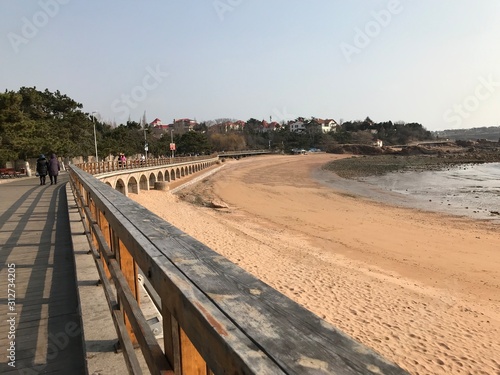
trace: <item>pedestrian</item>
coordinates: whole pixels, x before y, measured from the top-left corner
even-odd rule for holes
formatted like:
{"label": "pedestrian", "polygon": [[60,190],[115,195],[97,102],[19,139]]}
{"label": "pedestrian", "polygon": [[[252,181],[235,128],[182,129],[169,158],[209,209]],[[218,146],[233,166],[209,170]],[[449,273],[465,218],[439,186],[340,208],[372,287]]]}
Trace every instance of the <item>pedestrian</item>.
{"label": "pedestrian", "polygon": [[60,169],[60,164],[58,160],[56,155],[53,153],[51,156],[50,160],[48,162],[48,173],[50,178],[51,184],[51,185],[56,184],[57,184],[57,179]]}
{"label": "pedestrian", "polygon": [[123,168],[124,166],[125,159],[125,155],[122,155],[124,154],[120,152],[120,155],[118,157],[118,166],[119,168]]}
{"label": "pedestrian", "polygon": [[45,185],[46,180],[46,176],[48,172],[48,162],[45,156],[46,155],[41,154],[37,161],[36,166],[36,171],[40,179],[40,185]]}

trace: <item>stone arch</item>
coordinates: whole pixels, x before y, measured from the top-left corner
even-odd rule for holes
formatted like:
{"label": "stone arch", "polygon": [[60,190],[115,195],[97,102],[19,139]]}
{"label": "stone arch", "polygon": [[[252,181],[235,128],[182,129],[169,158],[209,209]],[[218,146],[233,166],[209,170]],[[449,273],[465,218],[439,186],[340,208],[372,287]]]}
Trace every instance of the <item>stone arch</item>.
{"label": "stone arch", "polygon": [[116,182],[115,189],[116,190],[125,195],[127,195],[127,190],[124,181],[122,179],[118,179]]}
{"label": "stone arch", "polygon": [[[142,174],[140,177],[139,184],[139,190],[149,190],[148,180],[146,176]],[[153,185],[154,187],[154,182]]]}
{"label": "stone arch", "polygon": [[108,181],[106,181],[105,184],[111,187],[112,187],[111,183]]}
{"label": "stone arch", "polygon": [[[157,180],[157,178],[155,174],[154,173],[150,173],[149,178],[149,189],[151,189],[153,188],[155,183]],[[163,181],[163,176],[161,172],[159,172],[158,177],[158,181]]]}
{"label": "stone arch", "polygon": [[176,168],[175,173],[175,177],[177,178],[181,178],[181,173],[179,168]]}
{"label": "stone arch", "polygon": [[171,171],[171,181],[174,181],[176,178],[175,170],[173,168]]}
{"label": "stone arch", "polygon": [[184,177],[185,175],[185,167],[181,167],[180,170],[181,177]]}
{"label": "stone arch", "polygon": [[[157,181],[164,181],[164,175],[162,171],[158,171]],[[151,181],[151,178],[150,179]]]}
{"label": "stone arch", "polygon": [[165,179],[163,179],[167,182],[170,182],[170,174],[168,170],[166,170],[165,173]]}
{"label": "stone arch", "polygon": [[130,193],[139,194],[139,185],[135,177],[131,176],[128,181],[127,186],[127,193],[130,194]]}

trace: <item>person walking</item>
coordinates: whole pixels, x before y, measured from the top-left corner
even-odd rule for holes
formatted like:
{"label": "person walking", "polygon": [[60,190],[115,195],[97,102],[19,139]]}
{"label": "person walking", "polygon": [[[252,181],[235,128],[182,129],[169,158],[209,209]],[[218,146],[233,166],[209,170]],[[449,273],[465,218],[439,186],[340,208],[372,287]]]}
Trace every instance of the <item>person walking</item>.
{"label": "person walking", "polygon": [[40,185],[45,185],[46,180],[46,176],[48,172],[48,162],[45,156],[46,155],[41,154],[39,158],[37,160],[36,167],[36,171],[40,179]]}
{"label": "person walking", "polygon": [[48,162],[48,173],[50,178],[51,184],[51,185],[56,184],[57,184],[57,179],[60,169],[60,164],[58,160],[56,155],[53,153],[51,156],[50,160]]}

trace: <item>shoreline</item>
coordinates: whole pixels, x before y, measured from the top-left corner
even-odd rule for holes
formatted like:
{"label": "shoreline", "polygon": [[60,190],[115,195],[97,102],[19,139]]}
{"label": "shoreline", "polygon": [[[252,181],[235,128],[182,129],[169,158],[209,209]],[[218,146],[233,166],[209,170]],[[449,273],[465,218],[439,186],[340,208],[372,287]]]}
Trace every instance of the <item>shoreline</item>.
{"label": "shoreline", "polygon": [[[500,348],[498,339],[500,332],[500,263],[498,226],[473,220],[385,205],[328,188],[311,178],[312,171],[327,162],[343,156],[322,154],[302,156],[273,156],[228,162],[223,170],[174,196],[167,192],[153,191],[132,198],[287,296],[296,301],[351,336],[376,350],[412,373],[453,374],[478,373],[496,374],[500,366],[494,359]],[[229,204],[227,209],[214,209],[185,202],[210,202],[215,198]],[[470,346],[471,337],[482,345]]]}
{"label": "shoreline", "polygon": [[[486,162],[478,164],[461,164],[451,167],[444,168],[416,169],[404,170],[396,172],[378,173],[348,178],[340,177],[329,168],[318,168],[312,172],[312,177],[325,186],[342,191],[346,194],[363,197],[370,200],[391,206],[411,208],[426,212],[432,212],[484,221],[484,222],[500,224],[500,214],[497,209],[500,205],[500,188],[494,188],[498,191],[489,191],[480,185],[485,182],[475,178],[474,183],[467,191],[466,186],[460,191],[452,191],[445,178],[451,174],[455,174],[454,178],[458,178],[462,170],[471,170],[486,165],[500,165],[498,162]],[[441,180],[441,186],[436,186],[435,182]],[[482,193],[485,197],[479,197]]]}
{"label": "shoreline", "polygon": [[488,158],[478,156],[474,158],[467,155],[458,155],[445,157],[437,155],[386,155],[373,156],[367,155],[353,155],[326,164],[323,169],[331,171],[342,178],[349,179],[365,178],[375,176],[381,176],[393,173],[417,172],[432,171],[443,171],[464,166],[470,166],[500,163],[500,155]]}

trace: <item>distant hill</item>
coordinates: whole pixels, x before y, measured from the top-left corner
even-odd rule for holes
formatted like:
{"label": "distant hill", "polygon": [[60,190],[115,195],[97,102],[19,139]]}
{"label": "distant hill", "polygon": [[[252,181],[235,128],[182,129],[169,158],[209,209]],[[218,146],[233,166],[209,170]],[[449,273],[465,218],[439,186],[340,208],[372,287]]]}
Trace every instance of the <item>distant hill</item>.
{"label": "distant hill", "polygon": [[435,136],[441,139],[460,140],[473,140],[484,139],[492,141],[498,141],[500,138],[500,126],[492,126],[490,127],[484,127],[465,129],[452,129],[440,131],[432,132]]}

